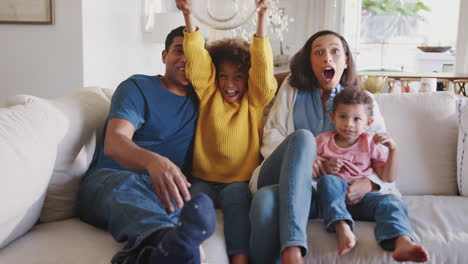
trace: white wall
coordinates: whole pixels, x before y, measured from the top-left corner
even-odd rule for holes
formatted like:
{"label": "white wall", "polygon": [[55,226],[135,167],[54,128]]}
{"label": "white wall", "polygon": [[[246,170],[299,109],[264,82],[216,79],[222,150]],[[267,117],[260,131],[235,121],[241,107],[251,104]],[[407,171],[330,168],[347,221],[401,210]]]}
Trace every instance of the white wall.
{"label": "white wall", "polygon": [[286,42],[292,47],[290,54],[294,54],[301,49],[308,39],[315,33],[321,30],[331,30],[342,33],[343,27],[342,23],[340,23],[340,19],[342,19],[342,11],[339,7],[343,4],[345,0],[335,0],[331,1],[315,0],[280,0],[288,3],[288,6],[290,10],[290,16],[294,18],[295,22],[291,24],[289,31],[286,35]]}
{"label": "white wall", "polygon": [[99,86],[109,88],[115,88],[122,81],[134,73],[152,74],[164,74],[164,65],[161,60],[161,53],[164,48],[164,44],[151,42],[151,33],[143,33],[142,26],[142,0],[55,0],[55,25],[0,25],[0,106],[9,97],[16,94],[29,94],[42,97],[50,98],[62,96],[86,86]]}
{"label": "white wall", "polygon": [[66,94],[83,86],[82,44],[81,1],[73,0],[55,0],[55,25],[10,25],[0,24],[0,104],[11,95],[22,93],[45,97],[54,97]]}
{"label": "white wall", "polygon": [[84,86],[99,86],[109,88],[116,88],[120,82],[124,80],[133,74],[139,73],[152,75],[159,74],[163,74],[165,68],[162,62],[161,53],[165,46],[161,43],[154,43],[150,41],[151,37],[150,33],[143,33],[142,0],[82,0],[83,4],[83,40],[84,72]]}

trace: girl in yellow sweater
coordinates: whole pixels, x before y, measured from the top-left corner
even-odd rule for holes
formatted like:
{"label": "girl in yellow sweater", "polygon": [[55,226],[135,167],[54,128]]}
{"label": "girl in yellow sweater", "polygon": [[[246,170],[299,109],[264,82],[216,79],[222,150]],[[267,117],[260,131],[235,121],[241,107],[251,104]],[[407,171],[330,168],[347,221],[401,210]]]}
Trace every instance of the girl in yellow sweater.
{"label": "girl in yellow sweater", "polygon": [[272,50],[266,32],[267,17],[266,12],[270,4],[270,0],[257,0],[257,13],[258,17],[257,30],[249,49],[249,44],[243,39],[225,39],[214,42],[205,49],[204,40],[198,29],[193,23],[190,12],[191,0],[176,0],[177,6],[183,13],[186,24],[183,47],[187,62],[185,68],[186,74],[193,86],[200,100],[200,109],[195,138],[192,170],[193,180],[191,190],[192,194],[199,192],[207,193],[224,213],[224,228],[227,250],[231,263],[248,263],[248,257],[250,229],[249,216],[251,195],[247,184],[253,171],[261,162],[260,146],[263,128],[263,115],[265,108],[275,94],[277,86],[273,71]]}

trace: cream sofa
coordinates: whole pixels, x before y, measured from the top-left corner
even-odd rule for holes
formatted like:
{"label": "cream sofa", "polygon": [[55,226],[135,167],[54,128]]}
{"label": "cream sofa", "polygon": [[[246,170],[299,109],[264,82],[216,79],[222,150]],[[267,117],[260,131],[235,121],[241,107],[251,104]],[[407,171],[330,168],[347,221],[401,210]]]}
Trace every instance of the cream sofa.
{"label": "cream sofa", "polygon": [[[60,264],[81,263],[93,264],[110,263],[111,256],[124,245],[114,241],[110,234],[80,221],[76,216],[76,195],[80,178],[89,165],[109,107],[112,90],[97,88],[86,88],[66,97],[51,100],[22,95],[16,96],[8,100],[8,108],[0,108],[0,166],[2,170],[0,196],[0,264]],[[446,92],[414,94],[378,94],[376,98],[386,122],[387,128],[400,144],[400,166],[397,184],[409,209],[410,218],[419,242],[427,248],[431,256],[431,263],[468,263],[468,190],[468,164],[465,150],[468,146],[468,107],[463,99]],[[325,232],[320,220],[312,220],[309,224],[309,251],[305,263],[393,263],[391,253],[383,251],[375,241],[373,234],[374,222],[358,222],[356,226],[358,245],[344,257],[337,257],[337,245],[335,236]],[[204,243],[207,253],[207,263],[212,264],[228,263],[224,247],[222,218],[219,214],[216,234]]]}

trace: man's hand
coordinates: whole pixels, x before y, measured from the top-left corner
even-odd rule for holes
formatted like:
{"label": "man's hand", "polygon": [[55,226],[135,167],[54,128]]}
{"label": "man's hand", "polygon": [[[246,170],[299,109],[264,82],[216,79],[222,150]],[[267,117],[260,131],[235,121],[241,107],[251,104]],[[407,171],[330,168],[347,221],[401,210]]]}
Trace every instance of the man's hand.
{"label": "man's hand", "polygon": [[331,174],[336,175],[338,174],[343,165],[343,161],[339,159],[329,159],[325,162],[325,166],[327,174]]}
{"label": "man's hand", "polygon": [[157,195],[159,197],[165,208],[172,212],[175,210],[170,197],[173,197],[178,207],[182,208],[184,204],[184,200],[189,202],[190,198],[190,194],[188,189],[191,185],[178,167],[168,159],[162,156],[159,156],[148,166],[147,170],[150,176]]}
{"label": "man's hand", "polygon": [[119,118],[112,118],[109,122],[107,128],[104,145],[104,151],[105,155],[111,158],[124,167],[134,170],[146,170],[150,176],[157,195],[159,197],[165,208],[172,212],[174,209],[171,199],[172,196],[180,209],[184,204],[183,200],[190,201],[190,195],[188,191],[190,184],[177,166],[165,157],[158,154],[142,148],[136,145],[132,140],[135,130],[134,125],[127,120]]}
{"label": "man's hand", "polygon": [[346,200],[347,204],[352,205],[359,203],[366,194],[372,191],[372,182],[367,178],[364,178],[360,179],[352,180],[348,181],[349,187],[348,185],[346,196]]}

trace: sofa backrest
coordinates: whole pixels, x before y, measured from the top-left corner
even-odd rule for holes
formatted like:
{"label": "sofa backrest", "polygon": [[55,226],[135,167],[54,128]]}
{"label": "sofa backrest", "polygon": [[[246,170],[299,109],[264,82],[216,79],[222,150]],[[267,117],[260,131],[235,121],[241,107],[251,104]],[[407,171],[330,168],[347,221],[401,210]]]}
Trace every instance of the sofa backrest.
{"label": "sofa backrest", "polygon": [[459,100],[456,96],[448,92],[435,92],[429,93],[381,94],[374,94],[386,123],[387,130],[397,141],[399,148],[399,165],[397,185],[402,194],[457,195],[458,191],[457,185],[456,164],[458,132],[458,112],[457,107]]}
{"label": "sofa backrest", "polygon": [[67,130],[62,141],[60,141],[57,151],[57,157],[48,187],[42,211],[39,220],[41,222],[47,222],[61,220],[76,216],[78,188],[82,177],[88,168],[92,160],[96,147],[101,140],[104,122],[109,112],[111,90],[91,87],[82,89],[68,96],[54,100],[48,101],[67,117],[70,121],[70,125]]}
{"label": "sofa backrest", "polygon": [[37,221],[42,222],[56,221],[76,216],[77,196],[79,184],[82,176],[89,166],[97,144],[101,138],[104,121],[108,113],[113,90],[98,88],[84,88],[72,94],[58,99],[44,99],[29,95],[18,95],[8,99],[6,103],[7,108],[0,108],[0,164],[2,168],[2,189],[0,193],[2,213],[0,215],[0,249],[30,229]]}

